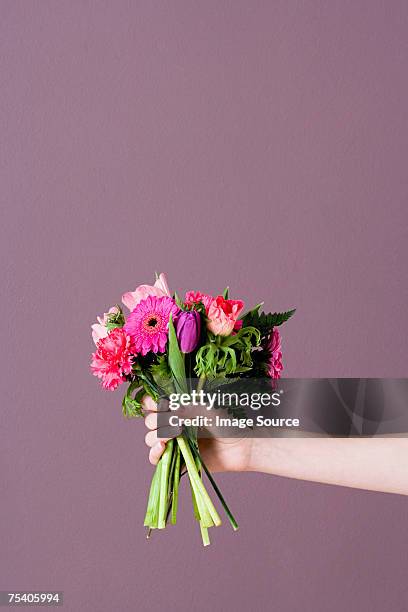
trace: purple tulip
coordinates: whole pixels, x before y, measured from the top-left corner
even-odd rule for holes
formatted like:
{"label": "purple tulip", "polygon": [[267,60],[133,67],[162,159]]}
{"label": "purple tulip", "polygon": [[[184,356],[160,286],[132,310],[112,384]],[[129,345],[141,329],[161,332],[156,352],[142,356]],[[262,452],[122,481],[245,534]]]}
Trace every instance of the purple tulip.
{"label": "purple tulip", "polygon": [[201,323],[200,315],[197,311],[193,310],[191,311],[182,311],[177,317],[175,324],[177,337],[180,349],[182,353],[190,353],[196,348],[200,337]]}

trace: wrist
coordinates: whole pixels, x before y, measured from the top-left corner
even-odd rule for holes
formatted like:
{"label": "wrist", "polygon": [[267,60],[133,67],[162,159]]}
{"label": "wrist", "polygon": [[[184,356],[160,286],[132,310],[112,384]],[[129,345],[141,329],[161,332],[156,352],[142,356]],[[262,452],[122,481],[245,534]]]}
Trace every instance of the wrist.
{"label": "wrist", "polygon": [[248,464],[247,471],[254,472],[259,472],[263,471],[262,467],[265,461],[265,454],[269,454],[268,453],[265,442],[269,442],[262,438],[255,438],[250,440],[250,450],[248,458]]}
{"label": "wrist", "polygon": [[253,438],[251,442],[247,471],[268,473],[275,474],[279,474],[287,461],[285,450],[285,445],[281,445],[279,438]]}

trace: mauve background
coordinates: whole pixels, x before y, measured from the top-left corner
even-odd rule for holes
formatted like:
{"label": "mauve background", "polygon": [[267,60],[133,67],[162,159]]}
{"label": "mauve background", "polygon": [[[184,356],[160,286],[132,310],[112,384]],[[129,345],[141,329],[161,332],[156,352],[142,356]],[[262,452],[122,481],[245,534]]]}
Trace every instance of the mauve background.
{"label": "mauve background", "polygon": [[338,488],[252,474],[220,475],[218,479],[239,520],[241,529],[234,535],[227,525],[212,535],[213,546],[203,550],[185,486],[179,525],[146,541],[142,523],[150,474],[142,422],[122,420],[119,394],[104,393],[89,373],[90,323],[127,290],[152,279],[154,270],[165,270],[173,288],[218,291],[228,282],[234,296],[275,309],[297,306],[298,313],[283,332],[287,376],[407,376],[407,307],[408,3],[404,1],[178,1],[0,1],[2,224],[2,263],[6,271],[2,287],[1,545],[0,589],[63,589],[69,611],[198,610],[361,611],[407,611],[407,501],[404,497]]}

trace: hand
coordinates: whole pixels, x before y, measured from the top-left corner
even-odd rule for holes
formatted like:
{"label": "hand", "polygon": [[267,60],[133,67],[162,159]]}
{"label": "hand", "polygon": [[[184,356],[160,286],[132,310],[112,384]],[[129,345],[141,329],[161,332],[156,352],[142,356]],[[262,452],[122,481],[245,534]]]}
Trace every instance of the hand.
{"label": "hand", "polygon": [[[232,471],[246,471],[251,470],[251,458],[252,444],[253,440],[249,438],[203,438],[199,440],[200,452],[205,463],[211,472]],[[143,399],[142,403],[145,414],[145,424],[148,430],[149,430],[145,437],[145,442],[150,449],[149,454],[149,459],[152,464],[156,465],[160,458],[165,448],[166,443],[170,438],[158,438],[157,419],[157,405],[151,397],[147,395]]]}

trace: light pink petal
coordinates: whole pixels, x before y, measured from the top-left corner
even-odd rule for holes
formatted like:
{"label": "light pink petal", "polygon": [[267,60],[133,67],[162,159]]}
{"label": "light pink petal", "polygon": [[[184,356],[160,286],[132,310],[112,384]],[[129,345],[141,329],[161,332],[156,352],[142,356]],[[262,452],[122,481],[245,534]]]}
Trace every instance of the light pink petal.
{"label": "light pink petal", "polygon": [[164,297],[166,294],[164,291],[158,287],[146,285],[141,285],[133,292],[129,292],[125,293],[122,297],[122,301],[129,310],[133,311],[136,306],[143,300],[150,296]]}
{"label": "light pink petal", "polygon": [[162,293],[167,296],[172,297],[171,296],[165,273],[161,273],[155,283],[154,286],[164,292]]}
{"label": "light pink petal", "polygon": [[122,295],[122,301],[125,306],[131,311],[135,308],[136,304],[134,293],[135,292],[128,292]]}
{"label": "light pink petal", "polygon": [[91,326],[92,332],[92,337],[95,344],[97,344],[100,339],[105,338],[108,334],[108,332],[105,326],[101,324],[96,323]]}

